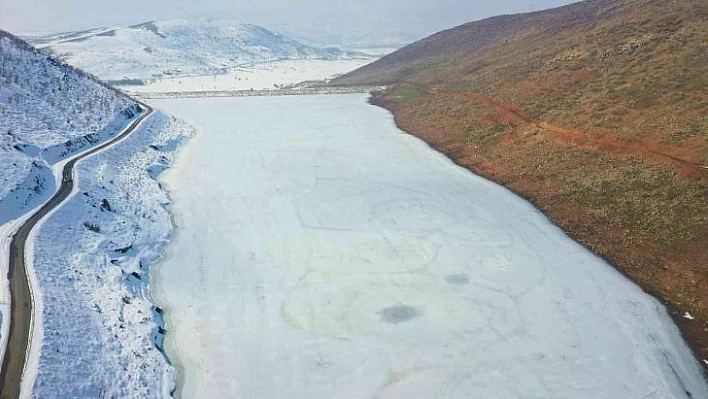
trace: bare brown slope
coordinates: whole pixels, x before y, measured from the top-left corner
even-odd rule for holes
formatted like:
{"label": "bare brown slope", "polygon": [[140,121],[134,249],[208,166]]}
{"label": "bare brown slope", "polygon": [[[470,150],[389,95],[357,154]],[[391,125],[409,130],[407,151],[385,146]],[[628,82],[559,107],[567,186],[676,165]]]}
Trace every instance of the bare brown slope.
{"label": "bare brown slope", "polygon": [[[393,111],[400,127],[424,139],[462,165],[503,184],[531,200],[569,234],[606,259],[648,291],[664,301],[700,359],[708,359],[708,127],[708,2],[701,0],[594,0],[536,13],[498,17],[466,24],[419,41],[370,65],[335,80],[334,84],[388,84],[392,86],[373,101]],[[696,320],[682,317],[688,311]]]}

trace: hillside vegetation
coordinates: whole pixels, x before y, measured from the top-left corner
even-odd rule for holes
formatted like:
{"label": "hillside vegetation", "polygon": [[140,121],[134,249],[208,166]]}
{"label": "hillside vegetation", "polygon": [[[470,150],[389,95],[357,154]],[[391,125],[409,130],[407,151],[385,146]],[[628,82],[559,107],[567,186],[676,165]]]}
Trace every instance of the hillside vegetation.
{"label": "hillside vegetation", "polygon": [[701,0],[591,0],[547,11],[491,18],[437,33],[334,81],[334,85],[385,84],[390,88],[376,95],[372,101],[393,111],[400,126],[473,171],[501,183],[531,200],[570,235],[609,261],[651,293],[664,301],[700,359],[708,359],[708,144],[708,2]]}

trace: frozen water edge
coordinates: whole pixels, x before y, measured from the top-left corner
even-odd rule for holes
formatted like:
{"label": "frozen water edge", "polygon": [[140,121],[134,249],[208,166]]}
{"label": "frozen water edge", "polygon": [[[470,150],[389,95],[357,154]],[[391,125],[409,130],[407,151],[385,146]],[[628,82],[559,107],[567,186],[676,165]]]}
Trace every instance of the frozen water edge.
{"label": "frozen water edge", "polygon": [[161,351],[162,322],[160,312],[156,312],[150,298],[148,265],[157,259],[171,229],[170,219],[163,207],[169,201],[155,178],[170,162],[176,146],[191,131],[186,125],[162,113],[156,113],[147,119],[130,137],[110,148],[80,162],[77,166],[75,190],[70,198],[35,228],[28,242],[28,248],[34,248],[29,263],[38,285],[34,338],[22,390],[36,397],[144,397],[169,396],[174,384],[174,371]]}
{"label": "frozen water edge", "polygon": [[570,239],[529,204],[502,187],[467,172],[410,135],[400,134],[388,112],[366,104],[366,95],[284,98],[188,99],[151,102],[200,126],[199,133],[180,153],[174,167],[164,177],[175,202],[170,206],[179,227],[164,259],[154,270],[154,297],[168,309],[166,351],[184,370],[184,397],[242,396],[249,397],[648,397],[707,397],[708,389],[701,370],[663,306],[600,259]]}

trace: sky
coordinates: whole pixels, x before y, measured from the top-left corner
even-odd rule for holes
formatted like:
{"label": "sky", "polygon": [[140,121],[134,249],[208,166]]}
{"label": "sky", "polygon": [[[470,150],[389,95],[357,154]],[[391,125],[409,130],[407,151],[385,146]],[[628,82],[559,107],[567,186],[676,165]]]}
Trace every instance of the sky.
{"label": "sky", "polygon": [[345,36],[397,33],[417,38],[467,22],[495,15],[536,11],[570,3],[574,0],[509,0],[499,1],[451,0],[203,0],[0,0],[0,28],[16,34],[41,33],[51,33],[108,26],[122,26],[136,24],[151,20],[182,18],[229,19],[261,25],[267,28],[292,32],[297,30],[308,31],[314,37],[320,31]]}

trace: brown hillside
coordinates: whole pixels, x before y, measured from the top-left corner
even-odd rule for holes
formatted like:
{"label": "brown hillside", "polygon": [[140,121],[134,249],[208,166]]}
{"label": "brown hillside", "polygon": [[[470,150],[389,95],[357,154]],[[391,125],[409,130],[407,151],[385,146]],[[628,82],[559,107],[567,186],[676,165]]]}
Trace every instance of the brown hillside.
{"label": "brown hillside", "polygon": [[[390,88],[374,97],[374,102],[393,111],[400,127],[420,137],[465,167],[501,183],[532,201],[572,236],[603,257],[666,304],[700,359],[708,359],[708,0],[591,0],[547,11],[491,18],[444,31],[404,48],[376,62],[335,80],[333,85],[386,84]],[[688,311],[696,320],[682,317]]]}

